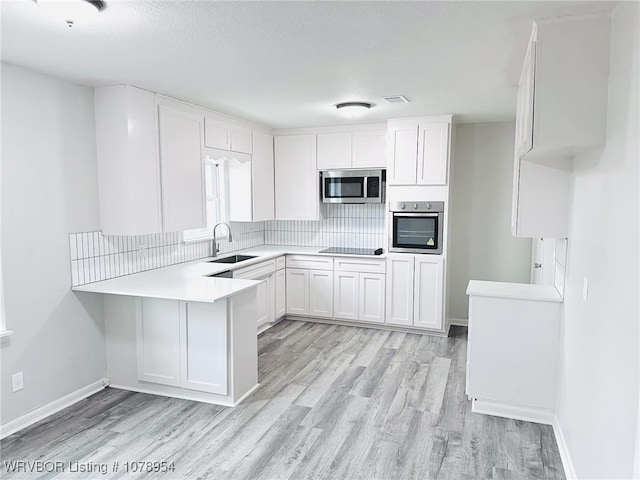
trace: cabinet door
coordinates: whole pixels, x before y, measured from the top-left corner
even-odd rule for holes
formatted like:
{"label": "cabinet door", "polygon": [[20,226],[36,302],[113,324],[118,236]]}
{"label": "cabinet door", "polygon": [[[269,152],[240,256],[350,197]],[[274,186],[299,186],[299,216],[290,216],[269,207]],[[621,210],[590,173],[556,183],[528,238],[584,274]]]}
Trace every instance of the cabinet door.
{"label": "cabinet door", "polygon": [[386,142],[386,136],[385,132],[354,132],[352,139],[352,168],[386,168],[385,148]]}
{"label": "cabinet door", "polygon": [[532,149],[533,145],[534,113],[534,90],[535,74],[536,42],[531,41],[529,45],[525,58],[519,84],[517,99],[516,126],[516,151],[519,159]]}
{"label": "cabinet door", "polygon": [[152,299],[145,298],[137,300],[136,324],[137,364],[139,380],[167,385],[180,386],[180,302],[174,300]]}
{"label": "cabinet door", "polygon": [[414,305],[413,301],[414,287],[414,255],[406,254],[389,254],[387,258],[386,317],[386,322],[390,324],[409,326],[413,326],[413,311]]}
{"label": "cabinet door", "polygon": [[320,317],[333,317],[333,272],[325,270],[309,270],[309,315]]}
{"label": "cabinet door", "polygon": [[276,219],[285,220],[317,220],[319,213],[319,178],[316,166],[316,135],[293,135],[291,136],[280,136],[274,138],[275,154],[275,181]]}
{"label": "cabinet door", "polygon": [[253,221],[266,221],[274,219],[275,211],[274,182],[274,155],[273,136],[255,131],[253,134],[253,152],[251,161],[252,165],[253,213]]}
{"label": "cabinet door", "polygon": [[286,269],[282,269],[275,272],[275,319],[278,319],[282,317],[286,314]]}
{"label": "cabinet door", "polygon": [[252,158],[250,155],[235,153],[228,153],[226,157],[227,161],[228,189],[227,193],[229,217],[229,221],[246,222],[251,222],[253,218],[252,185]]}
{"label": "cabinet door", "polygon": [[351,168],[352,164],[352,133],[333,133],[331,134],[318,134],[317,139],[317,166],[318,170],[338,169]]}
{"label": "cabinet door", "polygon": [[416,185],[418,133],[418,127],[416,126],[398,127],[393,126],[388,129],[387,141],[388,157],[388,176],[387,180],[389,184],[402,185]]}
{"label": "cabinet door", "polygon": [[359,311],[358,307],[359,299],[359,279],[360,274],[355,272],[346,272],[336,271],[334,274],[334,317],[347,320],[359,320]]}
{"label": "cabinet door", "polygon": [[419,125],[419,148],[417,168],[417,184],[422,185],[446,185],[447,181],[447,171],[449,152],[449,123],[430,123]]}
{"label": "cabinet door", "polygon": [[308,304],[309,272],[308,270],[298,269],[292,269],[286,268],[286,307],[287,314],[298,315],[304,315],[308,314]]}
{"label": "cabinet door", "polygon": [[241,127],[234,127],[229,128],[229,136],[230,150],[234,152],[252,154],[252,132],[250,129]]}
{"label": "cabinet door", "polygon": [[415,281],[414,304],[414,326],[417,327],[439,330],[443,328],[443,301],[442,297],[443,287],[443,260],[441,256],[417,255],[415,262]]}
{"label": "cabinet door", "polygon": [[164,105],[159,105],[159,128],[162,198],[163,226],[164,232],[173,232],[189,229],[204,228],[206,224],[205,203],[204,168],[202,149],[202,117]]}
{"label": "cabinet door", "polygon": [[385,282],[386,278],[384,274],[364,273],[360,273],[359,290],[359,320],[377,323],[384,323],[385,319]]}
{"label": "cabinet door", "polygon": [[265,276],[254,279],[257,280],[264,280],[257,288],[257,296],[256,300],[257,308],[257,322],[258,328],[270,322],[272,318],[270,313],[271,305],[270,292],[271,294],[271,283],[270,274]]}
{"label": "cabinet door", "polygon": [[227,343],[227,302],[204,303],[196,302],[180,302],[182,307],[180,317],[181,387],[223,395],[228,394]]}
{"label": "cabinet door", "polygon": [[228,151],[230,148],[230,142],[229,129],[227,125],[211,118],[205,117],[204,121],[205,125],[205,147],[214,148]]}

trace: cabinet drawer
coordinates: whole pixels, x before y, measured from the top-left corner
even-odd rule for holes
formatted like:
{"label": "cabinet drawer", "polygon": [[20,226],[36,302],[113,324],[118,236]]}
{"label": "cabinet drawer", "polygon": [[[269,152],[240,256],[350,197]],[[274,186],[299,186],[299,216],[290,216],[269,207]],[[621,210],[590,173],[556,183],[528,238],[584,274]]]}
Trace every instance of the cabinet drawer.
{"label": "cabinet drawer", "polygon": [[335,271],[344,271],[368,273],[385,273],[386,269],[386,261],[382,260],[365,258],[345,258],[342,257],[334,259]]}
{"label": "cabinet drawer", "polygon": [[275,259],[276,263],[276,270],[279,270],[285,268],[286,264],[285,256],[282,256]]}
{"label": "cabinet drawer", "polygon": [[267,274],[275,272],[275,260],[271,260],[263,262],[243,268],[239,269],[233,271],[233,278],[250,279],[258,278]]}
{"label": "cabinet drawer", "polygon": [[321,270],[333,270],[333,263],[334,259],[331,257],[312,256],[298,255],[288,255],[286,258],[286,268],[297,268]]}

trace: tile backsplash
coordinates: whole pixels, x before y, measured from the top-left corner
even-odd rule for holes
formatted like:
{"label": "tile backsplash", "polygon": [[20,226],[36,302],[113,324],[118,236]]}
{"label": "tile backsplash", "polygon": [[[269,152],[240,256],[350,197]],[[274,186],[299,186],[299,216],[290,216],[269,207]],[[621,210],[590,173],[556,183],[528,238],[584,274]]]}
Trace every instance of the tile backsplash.
{"label": "tile backsplash", "polygon": [[326,209],[326,217],[318,221],[297,221],[277,220],[265,222],[265,244],[284,245],[369,248],[386,248],[385,229],[385,204],[328,204],[322,207]]}
{"label": "tile backsplash", "polygon": [[[72,285],[76,286],[194,260],[211,256],[212,239],[184,243],[182,239],[182,232],[178,232],[132,236],[105,236],[99,231],[75,233],[69,235],[71,264]],[[224,239],[218,242],[221,254],[234,250],[264,245],[264,222],[248,223],[232,222],[233,242]],[[220,234],[226,235],[226,231],[220,227]]]}
{"label": "tile backsplash", "polygon": [[[262,222],[230,222],[233,234],[233,243],[223,238],[218,243],[220,254],[266,244],[329,247],[386,248],[385,229],[385,204],[332,204],[324,206],[326,215],[321,221],[288,221],[278,220]],[[99,231],[74,233],[69,235],[71,263],[72,285],[76,286],[199,259],[211,256],[211,239],[184,243],[182,232],[133,236],[105,236]],[[226,230],[219,226],[220,234],[226,235]]]}

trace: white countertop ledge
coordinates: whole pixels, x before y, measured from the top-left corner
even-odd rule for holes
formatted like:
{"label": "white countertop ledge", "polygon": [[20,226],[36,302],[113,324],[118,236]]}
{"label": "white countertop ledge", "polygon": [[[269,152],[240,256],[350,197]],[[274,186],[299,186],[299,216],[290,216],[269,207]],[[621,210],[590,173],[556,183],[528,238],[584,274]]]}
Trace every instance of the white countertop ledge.
{"label": "white countertop ledge", "polygon": [[[243,268],[287,254],[314,255],[337,257],[360,257],[356,255],[330,254],[320,254],[318,251],[326,247],[306,247],[296,246],[267,245],[221,254],[220,258],[238,254],[255,256],[255,258],[234,264],[212,263],[213,258],[205,258],[146,271],[73,287],[72,291],[187,301],[211,303],[231,296],[260,284],[261,281],[232,278],[207,277],[207,275]],[[382,259],[385,255],[368,257]]]}
{"label": "white countertop ledge", "polygon": [[541,285],[518,283],[498,282],[471,280],[467,286],[466,294],[470,296],[478,296],[504,298],[539,301],[554,302],[563,302],[563,298],[554,286]]}

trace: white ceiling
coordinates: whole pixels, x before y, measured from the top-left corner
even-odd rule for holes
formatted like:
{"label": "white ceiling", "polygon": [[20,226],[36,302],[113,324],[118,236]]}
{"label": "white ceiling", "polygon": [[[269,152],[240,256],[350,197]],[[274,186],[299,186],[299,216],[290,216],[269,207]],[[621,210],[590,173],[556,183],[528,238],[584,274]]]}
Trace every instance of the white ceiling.
{"label": "white ceiling", "polygon": [[[373,123],[396,117],[453,113],[459,122],[512,120],[515,115],[516,86],[533,19],[612,9],[613,2],[462,2],[309,2],[107,1],[107,8],[92,22],[69,27],[48,17],[32,0],[1,0],[2,60],[86,85],[131,84],[276,128],[335,125],[349,123],[336,114],[334,104],[348,100],[369,101],[376,106],[358,123]],[[381,97],[398,94],[406,95],[412,103],[404,105],[387,105]]]}

